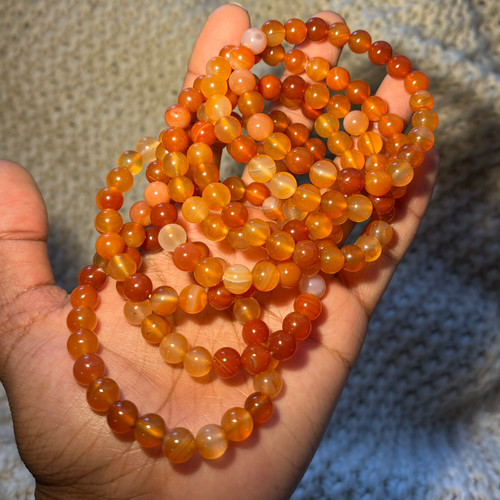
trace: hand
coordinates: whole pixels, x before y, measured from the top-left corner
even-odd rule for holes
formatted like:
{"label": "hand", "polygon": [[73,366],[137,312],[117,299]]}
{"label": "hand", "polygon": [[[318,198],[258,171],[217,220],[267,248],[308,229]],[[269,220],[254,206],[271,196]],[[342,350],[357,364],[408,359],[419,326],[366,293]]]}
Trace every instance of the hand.
{"label": "hand", "polygon": [[[394,223],[395,241],[377,262],[354,274],[342,273],[332,279],[312,335],[300,345],[297,354],[280,368],[286,388],[276,400],[275,415],[267,424],[255,429],[251,437],[243,443],[231,446],[222,458],[209,463],[197,458],[182,466],[173,466],[158,453],[144,450],[135,441],[115,436],[109,429],[102,415],[93,412],[86,403],[84,392],[72,377],[72,361],[65,348],[67,335],[66,316],[71,307],[66,293],[55,285],[47,254],[47,221],[41,196],[32,178],[21,167],[6,161],[0,162],[0,376],[9,397],[20,454],[36,480],[38,498],[132,498],[137,496],[171,498],[286,498],[299,481],[317,447],[363,341],[371,315],[395,269],[408,248],[429,200],[438,162],[432,149],[419,169]],[[251,381],[242,376],[228,383],[219,379],[195,381],[182,370],[164,364],[156,348],[147,344],[135,328],[126,323],[122,313],[123,302],[109,281],[96,311],[100,321],[98,335],[109,376],[117,381],[126,398],[136,403],[141,413],[156,412],[164,417],[169,427],[183,425],[195,432],[206,423],[218,423],[223,412],[232,406],[241,406],[246,395],[253,391]],[[250,23],[246,12],[233,4],[218,8],[207,21],[194,48],[184,86],[190,86],[196,76],[204,73],[205,62],[227,44],[237,44]],[[202,345],[213,351],[228,344],[241,350],[240,327],[223,314],[201,314],[193,318],[183,318],[180,329],[193,345]],[[179,290],[186,277],[172,266],[170,257],[161,253],[147,259],[147,271],[156,286],[167,283]],[[378,92],[400,116],[409,119],[408,98],[401,82],[386,77]],[[268,303],[277,305],[263,315],[272,330],[280,328],[280,321],[291,309],[292,297],[281,291],[271,296]],[[335,65],[340,52],[327,43],[304,45],[308,54],[321,55]],[[253,263],[259,252],[235,255],[222,245],[219,254],[229,262]],[[330,23],[341,20],[335,13],[325,12],[318,14]],[[305,117],[296,113],[290,118],[311,125]]]}

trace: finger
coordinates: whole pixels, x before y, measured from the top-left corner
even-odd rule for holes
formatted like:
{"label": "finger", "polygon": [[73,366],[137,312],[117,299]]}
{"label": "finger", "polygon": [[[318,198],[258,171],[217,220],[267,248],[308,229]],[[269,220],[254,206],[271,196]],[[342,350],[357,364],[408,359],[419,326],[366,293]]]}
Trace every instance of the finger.
{"label": "finger", "polygon": [[390,280],[396,268],[411,245],[430,200],[438,169],[439,159],[436,149],[432,148],[425,156],[424,163],[415,171],[415,177],[403,199],[396,219],[391,225],[394,232],[393,241],[384,249],[380,258],[366,266],[361,272],[355,273],[342,272],[339,276],[342,282],[349,287],[363,307],[369,317],[375,308]]}
{"label": "finger", "polygon": [[197,77],[206,73],[205,69],[207,61],[211,58],[217,56],[223,47],[231,44],[236,45],[240,44],[242,34],[250,27],[250,20],[247,11],[237,5],[231,4],[221,6],[210,15],[202,29],[195,43],[184,81],[183,88],[191,86]]}
{"label": "finger", "polygon": [[[337,65],[342,49],[334,46],[326,38],[319,42],[312,42],[307,40],[294,47],[303,51],[308,59],[315,57],[322,57],[328,61],[332,68]],[[285,113],[289,119],[291,123],[301,123],[312,129],[313,121],[305,117],[300,109],[291,109],[276,102],[271,104],[270,111],[279,110]],[[318,17],[326,21],[328,26],[337,22],[344,22],[344,19],[336,13],[329,11],[323,11],[316,14],[314,17]],[[305,73],[300,75],[307,83],[312,83],[312,81]],[[282,76],[282,80],[291,75],[291,73],[285,70]]]}

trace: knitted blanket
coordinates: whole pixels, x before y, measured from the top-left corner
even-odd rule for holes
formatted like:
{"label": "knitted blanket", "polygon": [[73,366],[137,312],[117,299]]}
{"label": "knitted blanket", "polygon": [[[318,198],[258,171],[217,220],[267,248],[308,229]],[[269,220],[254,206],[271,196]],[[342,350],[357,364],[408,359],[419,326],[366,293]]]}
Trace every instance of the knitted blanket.
{"label": "knitted blanket", "polygon": [[[269,19],[307,18],[323,9],[334,9],[344,16],[351,29],[367,29],[374,39],[385,39],[428,75],[441,124],[435,134],[442,164],[431,205],[410,251],[397,272],[371,322],[366,342],[322,443],[293,499],[500,499],[500,308],[500,119],[500,11],[497,0],[385,0],[308,0],[240,0],[251,14],[254,27]],[[132,148],[138,138],[161,131],[163,110],[176,100],[192,45],[208,13],[223,2],[216,0],[128,0],[124,1],[6,0],[0,1],[0,155],[25,165],[37,180],[48,207],[51,229],[48,249],[58,284],[69,290],[74,285],[78,270],[92,258],[94,237],[93,218],[89,210],[106,173],[121,151]],[[34,483],[17,454],[6,396],[0,393],[0,499],[32,498]]]}

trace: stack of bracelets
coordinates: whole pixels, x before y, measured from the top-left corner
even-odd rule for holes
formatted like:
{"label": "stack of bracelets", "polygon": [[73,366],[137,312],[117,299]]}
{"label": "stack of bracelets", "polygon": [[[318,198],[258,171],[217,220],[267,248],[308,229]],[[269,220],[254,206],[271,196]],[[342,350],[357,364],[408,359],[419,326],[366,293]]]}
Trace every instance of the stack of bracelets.
{"label": "stack of bracelets", "polygon": [[[78,287],[71,293],[71,310],[66,321],[71,332],[66,348],[75,360],[74,375],[79,384],[87,387],[87,401],[93,410],[107,415],[108,425],[116,433],[133,433],[143,448],[162,446],[164,455],[173,463],[184,463],[197,451],[204,459],[222,457],[230,441],[245,441],[255,425],[265,423],[273,413],[273,402],[283,384],[277,365],[293,356],[298,345],[310,335],[312,322],[320,315],[327,284],[323,276],[360,270],[367,263],[377,260],[391,239],[395,200],[403,196],[426,152],[432,147],[438,121],[425,74],[412,70],[408,57],[392,54],[392,48],[386,41],[373,41],[364,30],[351,31],[341,21],[329,26],[319,17],[304,22],[294,18],[283,24],[274,19],[243,33],[240,46],[227,46],[206,64],[206,73],[180,92],[177,103],[165,111],[166,128],[157,139],[147,136],[138,141],[135,151],[123,151],[95,200],[100,211],[94,221],[98,233],[94,263],[80,270]],[[162,417],[152,412],[140,416],[136,405],[121,397],[117,383],[106,375],[96,334],[98,294],[109,277],[116,281],[117,292],[125,299],[124,313],[128,322],[139,327],[147,343],[157,345],[166,364],[181,365],[193,377],[203,377],[212,371],[218,377],[231,378],[243,371],[252,376],[255,390],[240,407],[230,408],[219,423],[203,426],[195,436],[184,427],[168,429]],[[411,129],[405,136],[403,118],[388,111],[388,105],[382,98],[371,94],[367,82],[350,79],[349,71],[320,57],[309,58],[298,47],[286,52],[281,42],[297,45],[306,40],[316,42],[326,40],[337,48],[347,46],[356,54],[367,53],[372,64],[385,66],[390,77],[403,80],[412,112]],[[195,316],[209,306],[219,312],[232,307],[235,321],[242,323],[243,352],[224,346],[212,354],[202,346],[189,346],[185,335],[170,330],[177,308]],[[142,255],[162,251],[171,253],[174,266],[192,275],[193,281],[178,292],[168,284],[153,288],[152,280],[141,271]],[[271,331],[261,317],[261,308],[254,292],[269,292],[278,287],[299,289],[291,311],[283,318],[281,330]],[[229,265],[201,241],[189,241],[185,222],[199,226],[207,241],[225,242],[237,252],[261,246],[267,255],[250,269],[242,264]],[[235,176],[219,182],[219,170],[213,162],[224,146],[234,160],[247,165],[250,184]],[[124,223],[121,213],[123,197],[146,162],[147,185],[143,200],[131,205],[129,222]],[[314,122],[315,138],[304,124],[291,122],[281,110],[264,113],[267,100],[301,112]],[[250,70],[261,60],[273,67],[283,62],[288,75],[283,81],[271,74],[257,78]],[[362,234],[352,243],[339,247],[354,223],[365,223]],[[251,206],[259,207],[262,218],[249,218]],[[296,175],[308,174],[308,183],[297,184]]]}

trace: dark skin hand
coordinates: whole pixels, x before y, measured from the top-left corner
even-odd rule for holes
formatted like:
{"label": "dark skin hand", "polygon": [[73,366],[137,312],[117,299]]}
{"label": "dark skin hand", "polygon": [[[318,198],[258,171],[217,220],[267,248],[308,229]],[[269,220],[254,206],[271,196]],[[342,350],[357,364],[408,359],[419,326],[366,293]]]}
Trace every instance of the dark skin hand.
{"label": "dark skin hand", "polygon": [[[430,198],[438,163],[437,155],[431,149],[400,206],[393,227],[396,235],[379,260],[355,274],[341,273],[331,280],[323,304],[323,313],[316,322],[312,335],[300,345],[297,354],[280,368],[286,387],[275,401],[275,415],[241,444],[231,445],[223,458],[209,462],[198,457],[181,466],[173,466],[157,451],[145,451],[133,439],[116,437],[108,428],[104,417],[90,410],[83,391],[72,377],[72,361],[65,348],[67,335],[66,316],[71,307],[67,293],[55,285],[47,253],[47,220],[43,201],[34,180],[22,167],[7,161],[0,161],[0,376],[9,397],[20,454],[36,480],[37,498],[287,498],[296,486],[314,454],[361,347],[370,318],[395,269],[411,243]],[[168,427],[185,426],[194,432],[207,423],[219,423],[222,414],[231,406],[240,406],[253,388],[250,377],[240,376],[228,382],[209,375],[198,382],[178,368],[166,365],[155,347],[149,345],[123,317],[123,302],[111,283],[100,293],[101,301],[96,311],[100,322],[98,335],[109,376],[118,382],[124,398],[135,402],[141,413],[156,412],[164,417]],[[250,23],[247,12],[234,4],[218,8],[207,21],[194,48],[184,85],[189,87],[196,76],[204,73],[205,62],[227,44],[237,44]],[[201,314],[193,318],[179,317],[177,327],[193,345],[202,345],[212,352],[225,345],[243,350],[239,325],[234,325],[228,314]],[[179,290],[187,278],[171,264],[170,256],[160,254],[149,256],[145,267],[155,286],[166,283]],[[390,110],[409,120],[408,97],[401,82],[387,77],[376,93],[388,101]],[[263,317],[273,331],[279,328],[283,317],[290,312],[294,294],[280,292],[265,301]],[[218,254],[229,262],[250,265],[262,256],[258,251],[236,255],[226,246],[218,245]],[[335,65],[340,51],[325,42],[302,46],[309,55],[321,55]],[[324,12],[317,14],[329,23],[342,20],[336,13]],[[288,112],[292,120],[312,125],[303,115]],[[204,238],[193,227],[188,231],[193,240]]]}

